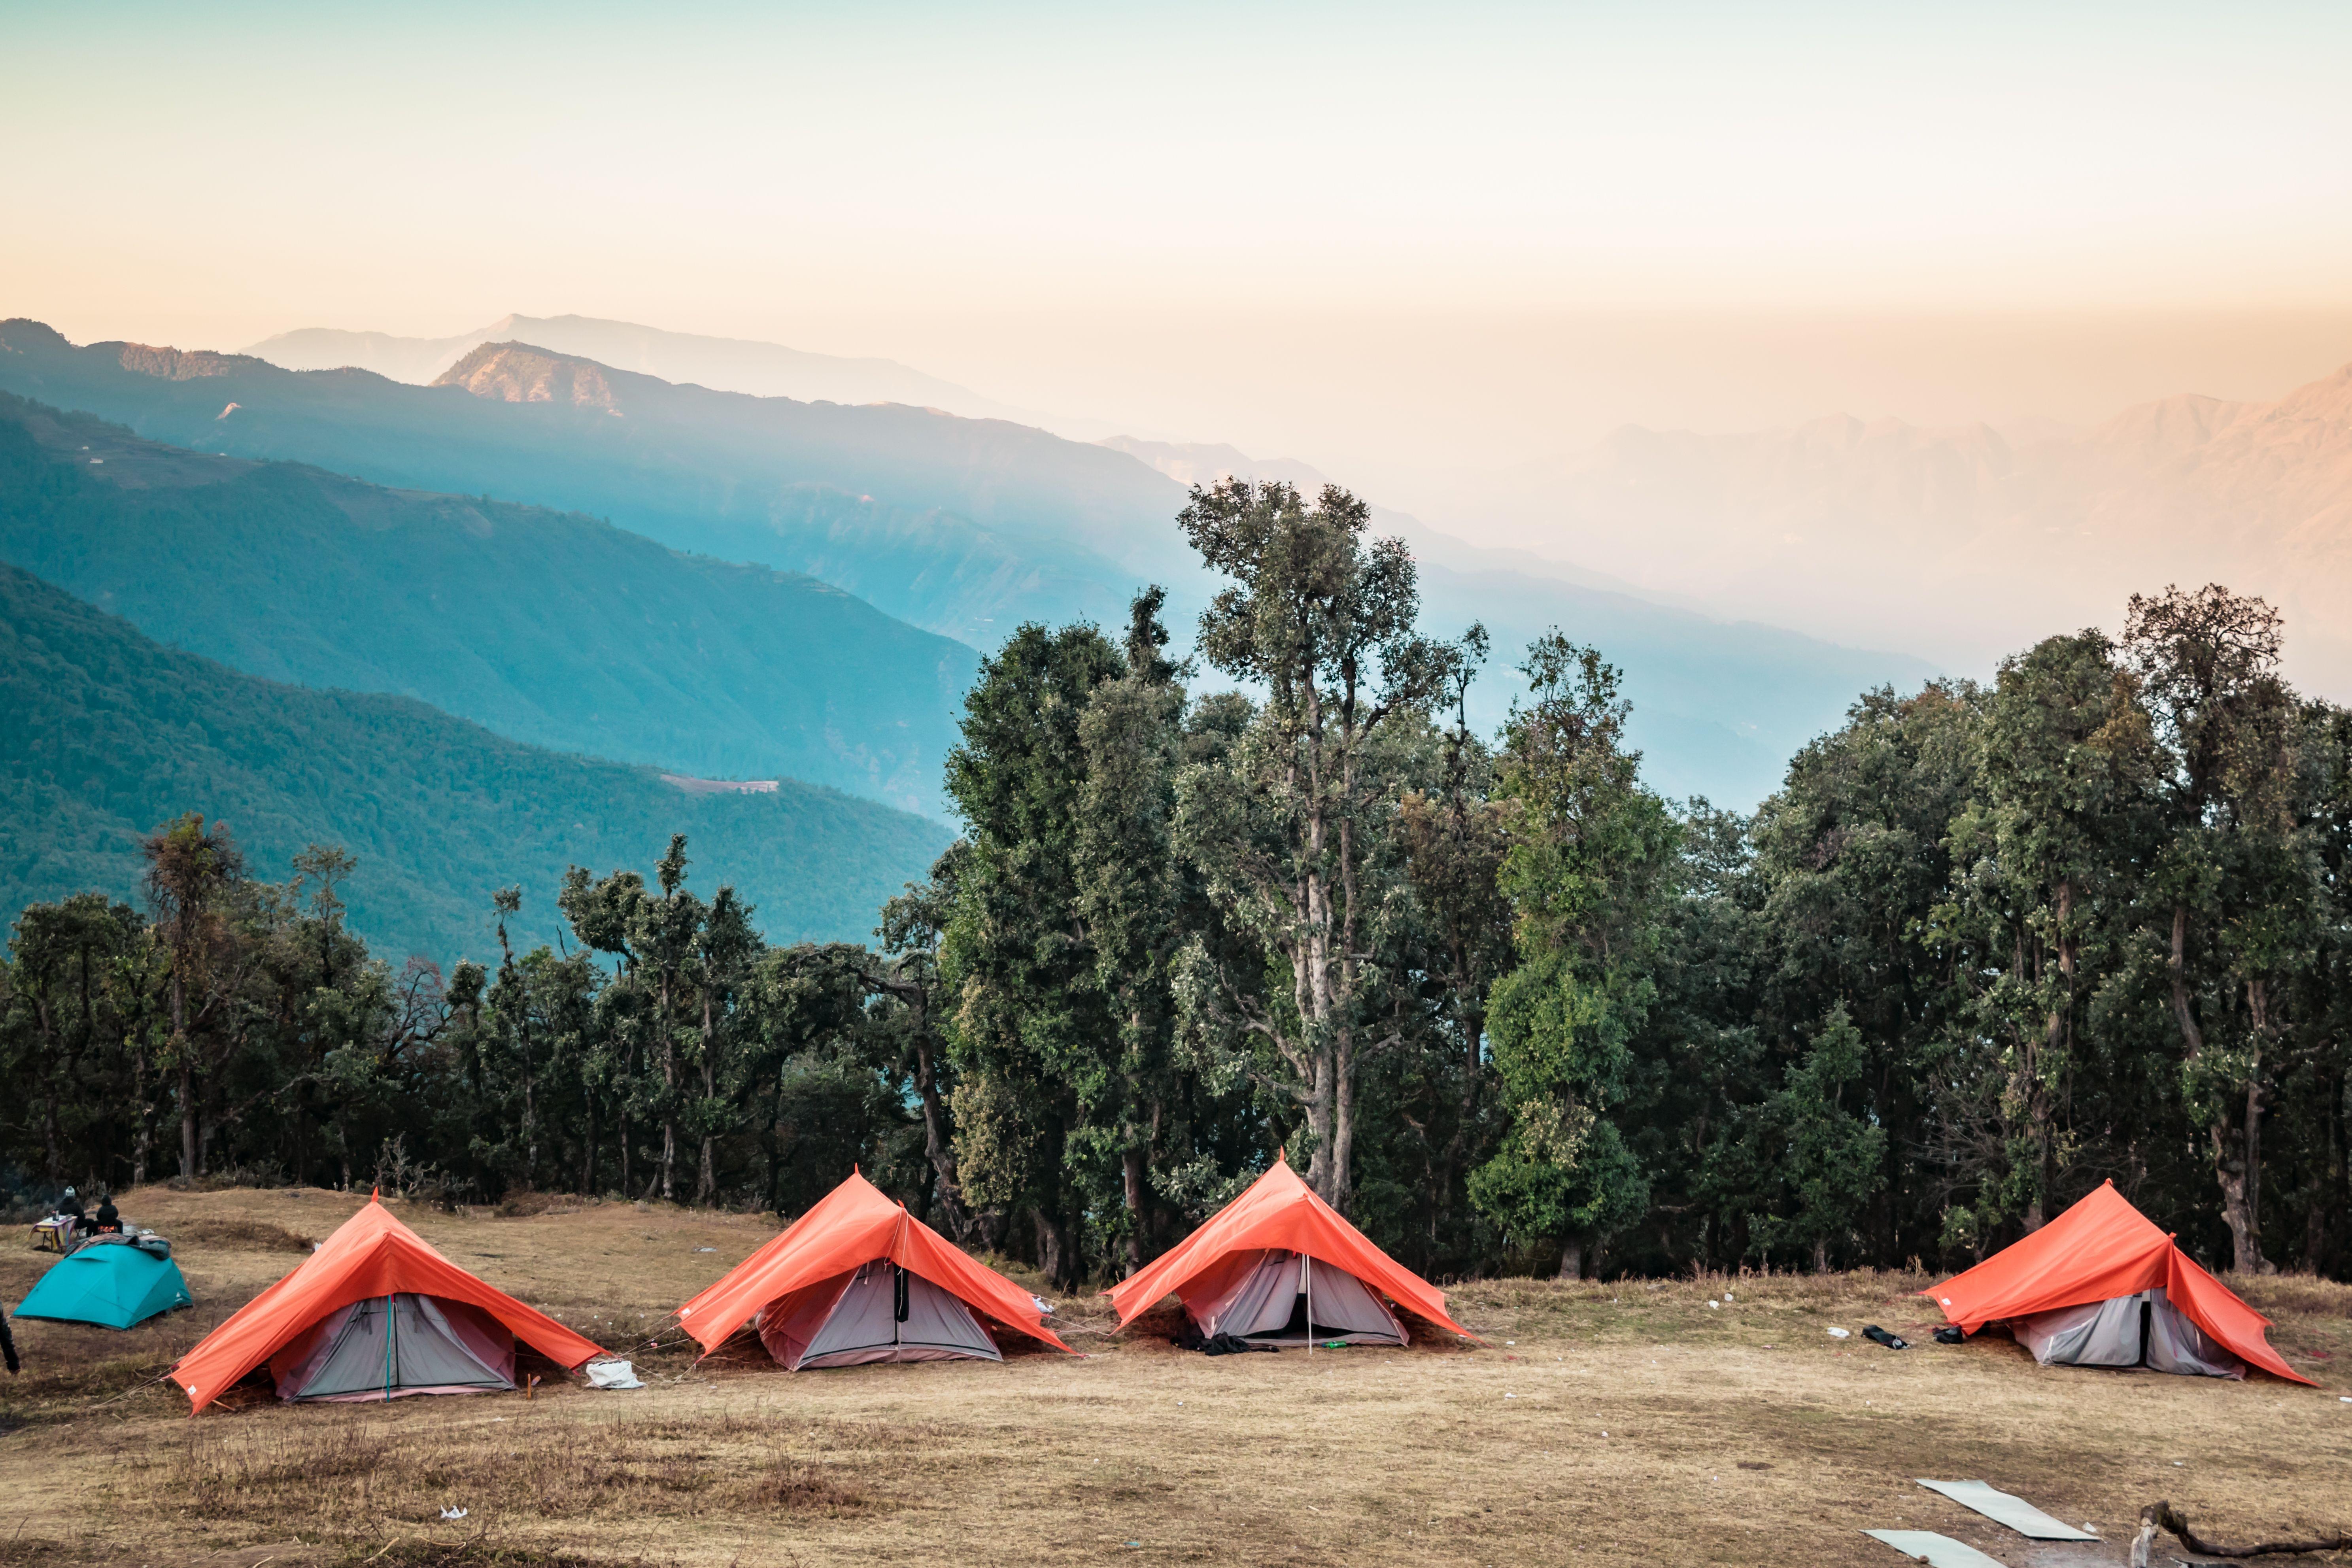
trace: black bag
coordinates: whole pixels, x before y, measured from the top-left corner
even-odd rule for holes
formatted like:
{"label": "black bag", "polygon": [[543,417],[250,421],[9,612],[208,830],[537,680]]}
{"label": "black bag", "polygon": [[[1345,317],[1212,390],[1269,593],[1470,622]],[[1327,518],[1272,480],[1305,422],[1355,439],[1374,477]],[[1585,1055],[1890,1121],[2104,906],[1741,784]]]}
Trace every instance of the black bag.
{"label": "black bag", "polygon": [[1865,1338],[1888,1348],[1897,1350],[1908,1348],[1907,1342],[1874,1324],[1866,1327],[1863,1331]]}
{"label": "black bag", "polygon": [[1199,1347],[1202,1353],[1213,1356],[1260,1352],[1274,1353],[1276,1346],[1254,1344],[1228,1332],[1220,1332],[1202,1341]]}
{"label": "black bag", "polygon": [[1967,1336],[1964,1331],[1958,1325],[1948,1325],[1936,1331],[1934,1337],[1937,1342],[1943,1344],[1958,1344],[1964,1342]]}

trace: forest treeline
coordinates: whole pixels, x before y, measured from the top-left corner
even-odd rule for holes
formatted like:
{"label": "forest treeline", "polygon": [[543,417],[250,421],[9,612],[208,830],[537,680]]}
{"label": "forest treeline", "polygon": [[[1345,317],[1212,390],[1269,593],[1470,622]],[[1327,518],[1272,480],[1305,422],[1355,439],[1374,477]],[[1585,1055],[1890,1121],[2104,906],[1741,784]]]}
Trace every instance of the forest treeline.
{"label": "forest treeline", "polygon": [[[1124,631],[1025,626],[982,665],[946,776],[965,835],[880,915],[872,943],[766,945],[733,889],[698,887],[683,837],[656,865],[499,894],[497,951],[441,968],[372,956],[341,920],[348,855],[315,846],[277,883],[244,863],[228,828],[188,815],[147,839],[141,905],[91,892],[23,911],[0,974],[1,1132],[20,1188],[203,1178],[391,1186],[457,1202],[554,1189],[799,1213],[856,1164],[958,1240],[1029,1260],[1063,1287],[1121,1276],[1172,1244],[1281,1152],[1382,1247],[1427,1275],[1969,1263],[2108,1180],[2216,1267],[2347,1272],[2352,714],[2289,689],[2273,612],[2217,586],[2133,599],[2122,636],[2060,634],[2002,662],[1994,679],[1865,693],[1751,816],[1662,798],[1643,783],[1613,668],[1558,633],[1517,656],[1527,690],[1499,736],[1471,732],[1465,698],[1491,653],[1477,626],[1447,638],[1422,624],[1413,563],[1347,492],[1233,482],[1193,491],[1180,525],[1225,587],[1200,620],[1192,668],[1170,662],[1159,592],[1139,595]],[[520,952],[507,932],[526,898],[551,902],[570,937]]]}

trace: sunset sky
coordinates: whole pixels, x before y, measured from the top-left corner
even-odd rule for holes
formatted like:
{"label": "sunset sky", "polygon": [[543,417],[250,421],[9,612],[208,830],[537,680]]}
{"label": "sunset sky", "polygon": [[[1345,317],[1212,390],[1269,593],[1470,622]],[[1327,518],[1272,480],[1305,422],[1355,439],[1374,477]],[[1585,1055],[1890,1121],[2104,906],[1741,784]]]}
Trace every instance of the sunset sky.
{"label": "sunset sky", "polygon": [[1013,403],[1306,458],[1435,514],[1460,475],[1582,441],[1621,421],[1738,428],[1839,410],[1931,420],[2038,416],[2083,421],[2170,391],[2269,396],[2352,357],[2352,6],[1952,5],[1206,5],[518,6],[48,5],[1,0],[0,312],[43,318],[69,334],[232,348],[303,324],[448,335],[509,313],[583,313],[904,361]]}

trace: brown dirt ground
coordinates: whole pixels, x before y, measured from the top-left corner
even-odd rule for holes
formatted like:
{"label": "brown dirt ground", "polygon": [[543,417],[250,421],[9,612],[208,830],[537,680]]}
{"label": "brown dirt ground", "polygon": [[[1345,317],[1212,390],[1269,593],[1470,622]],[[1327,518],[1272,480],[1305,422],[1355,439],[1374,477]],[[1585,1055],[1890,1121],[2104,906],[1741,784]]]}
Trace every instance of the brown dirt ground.
{"label": "brown dirt ground", "polygon": [[[329,1191],[144,1192],[120,1200],[128,1216],[173,1236],[198,1306],[127,1332],[24,1321],[25,1374],[0,1386],[0,1458],[13,1485],[0,1513],[0,1563],[572,1568],[614,1565],[1062,1563],[1899,1564],[1864,1528],[1928,1528],[1973,1543],[2014,1568],[2119,1563],[2140,1506],[2161,1496],[2221,1538],[2352,1528],[2352,1289],[2291,1277],[2232,1283],[2279,1323],[2273,1341],[2323,1388],[2040,1368],[2004,1337],[1937,1347],[1919,1276],[1870,1273],[1598,1285],[1508,1279],[1458,1288],[1451,1299],[1481,1348],[1428,1335],[1409,1349],[1204,1358],[1113,1327],[1098,1299],[1066,1303],[1057,1323],[1086,1359],[1016,1352],[1003,1365],[953,1363],[786,1374],[754,1352],[694,1364],[673,1331],[648,1351],[669,1311],[773,1233],[757,1217],[566,1201],[453,1215],[402,1205],[401,1215],[454,1259],[638,1363],[648,1389],[600,1394],[565,1382],[522,1395],[291,1407],[260,1397],[190,1420],[176,1388],[147,1381],[358,1205]],[[2104,1534],[2114,1547],[2037,1548],[1912,1483],[1917,1476],[1988,1479]],[[0,1253],[0,1297],[17,1301],[51,1259],[15,1246]],[[1919,1342],[1902,1353],[1825,1333],[1875,1321]]]}

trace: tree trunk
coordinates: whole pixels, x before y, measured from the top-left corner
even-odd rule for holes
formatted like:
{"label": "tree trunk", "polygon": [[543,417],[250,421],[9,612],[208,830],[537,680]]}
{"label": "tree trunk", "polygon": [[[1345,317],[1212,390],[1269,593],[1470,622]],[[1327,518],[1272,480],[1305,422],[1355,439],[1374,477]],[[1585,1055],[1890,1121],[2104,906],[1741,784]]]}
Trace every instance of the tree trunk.
{"label": "tree trunk", "polygon": [[1563,1247],[1559,1277],[1565,1281],[1580,1279],[1582,1273],[1582,1245],[1580,1237],[1570,1237]]}
{"label": "tree trunk", "polygon": [[676,1097],[677,1083],[677,1063],[675,1034],[670,1024],[670,982],[665,973],[660,994],[659,1016],[663,1031],[663,1055],[662,1067],[665,1092],[662,1118],[663,1141],[658,1171],[658,1186],[664,1202],[673,1201],[677,1140]]}
{"label": "tree trunk", "polygon": [[1123,1154],[1123,1199],[1129,1223],[1125,1241],[1126,1274],[1131,1278],[1143,1265],[1146,1181],[1146,1152],[1140,1145],[1131,1142]]}
{"label": "tree trunk", "polygon": [[179,1070],[179,1090],[182,1112],[182,1174],[190,1178],[201,1174],[197,1113],[194,1100],[194,1079],[193,1067],[185,1058],[184,1053]]}
{"label": "tree trunk", "polygon": [[1071,1282],[1070,1270],[1073,1260],[1069,1257],[1064,1227],[1040,1205],[1033,1210],[1040,1270],[1055,1289],[1066,1289]]}
{"label": "tree trunk", "polygon": [[1816,1238],[1813,1243],[1813,1269],[1816,1274],[1827,1274],[1830,1270],[1826,1238]]}

